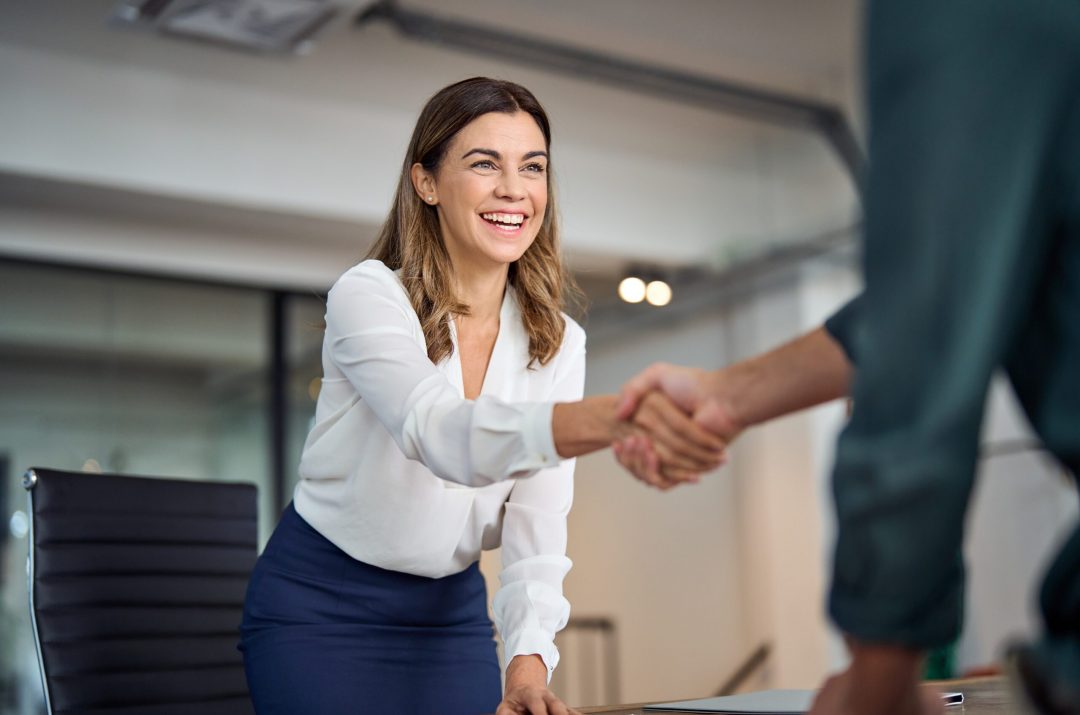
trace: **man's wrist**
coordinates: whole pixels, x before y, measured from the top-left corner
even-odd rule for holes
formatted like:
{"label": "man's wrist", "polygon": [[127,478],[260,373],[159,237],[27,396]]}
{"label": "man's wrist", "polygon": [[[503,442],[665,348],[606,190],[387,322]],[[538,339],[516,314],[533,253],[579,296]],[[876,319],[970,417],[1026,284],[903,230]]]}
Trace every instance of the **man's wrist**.
{"label": "man's wrist", "polygon": [[754,395],[754,382],[756,371],[752,362],[746,361],[706,373],[705,388],[708,399],[715,401],[738,431],[751,426],[750,413],[748,400]]}

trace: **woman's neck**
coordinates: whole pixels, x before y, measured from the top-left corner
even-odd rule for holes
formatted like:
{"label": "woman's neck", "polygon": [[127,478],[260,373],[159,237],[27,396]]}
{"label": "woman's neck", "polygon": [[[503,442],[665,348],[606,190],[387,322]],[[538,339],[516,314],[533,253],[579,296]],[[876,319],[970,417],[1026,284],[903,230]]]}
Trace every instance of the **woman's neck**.
{"label": "woman's neck", "polygon": [[479,270],[474,267],[455,267],[455,290],[458,298],[469,306],[470,312],[467,321],[482,324],[498,321],[508,279],[508,266],[504,265],[487,270]]}

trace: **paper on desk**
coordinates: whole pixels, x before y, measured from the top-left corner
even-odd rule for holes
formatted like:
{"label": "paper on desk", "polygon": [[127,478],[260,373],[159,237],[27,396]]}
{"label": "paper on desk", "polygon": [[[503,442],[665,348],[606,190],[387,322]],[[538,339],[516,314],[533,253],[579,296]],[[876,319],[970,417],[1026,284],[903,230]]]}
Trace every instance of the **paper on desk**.
{"label": "paper on desk", "polygon": [[[728,715],[802,715],[810,710],[816,691],[810,690],[770,690],[739,695],[666,703],[647,706],[643,710],[656,712],[671,711],[711,713],[722,713]],[[957,705],[963,703],[963,694],[953,692],[941,694],[946,705]]]}

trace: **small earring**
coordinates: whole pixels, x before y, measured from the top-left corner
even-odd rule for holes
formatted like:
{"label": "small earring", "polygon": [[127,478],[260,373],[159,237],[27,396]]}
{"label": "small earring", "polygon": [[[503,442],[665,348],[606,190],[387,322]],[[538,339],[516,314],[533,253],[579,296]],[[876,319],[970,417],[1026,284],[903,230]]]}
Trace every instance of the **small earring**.
{"label": "small earring", "polygon": [[428,195],[427,200],[429,203],[434,201],[434,197],[433,196],[429,196]]}

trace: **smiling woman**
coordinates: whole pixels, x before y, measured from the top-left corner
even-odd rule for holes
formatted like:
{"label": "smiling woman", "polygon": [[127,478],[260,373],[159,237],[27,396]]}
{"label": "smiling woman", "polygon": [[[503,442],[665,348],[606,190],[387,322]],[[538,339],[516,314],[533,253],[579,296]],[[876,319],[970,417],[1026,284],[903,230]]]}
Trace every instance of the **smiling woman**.
{"label": "smiling woman", "polygon": [[[420,163],[413,165],[411,173],[415,188],[430,204],[438,206],[445,247],[455,267],[486,262],[505,264],[515,262],[532,245],[545,218],[548,193],[546,177],[547,153],[546,140],[532,115],[519,111],[512,114],[488,113],[476,119],[459,132],[447,150],[448,157],[442,162],[437,173],[427,169]],[[490,143],[495,148],[481,148],[480,142]]]}
{"label": "smiling woman", "polygon": [[[448,318],[453,314],[468,315],[468,307],[455,300],[454,273],[466,284],[473,270],[483,271],[485,263],[509,265],[509,281],[514,285],[530,339],[530,357],[541,363],[548,363],[560,346],[564,327],[560,312],[565,288],[573,289],[560,256],[558,214],[549,166],[550,124],[546,113],[531,92],[515,83],[476,78],[452,85],[434,96],[422,112],[407,152],[394,204],[370,256],[398,271],[420,318],[429,347],[429,357],[436,362],[452,352]],[[522,228],[516,231],[492,226],[517,222]],[[412,230],[406,242],[404,228]]]}
{"label": "smiling woman", "polygon": [[[561,583],[571,564],[566,555],[566,518],[572,501],[574,456],[606,447],[619,435],[648,435],[664,462],[654,475],[659,486],[691,478],[718,464],[723,445],[659,395],[650,396],[627,423],[615,420],[615,396],[583,398],[585,339],[583,330],[561,310],[568,279],[561,257],[549,165],[550,131],[546,114],[529,91],[512,83],[476,77],[442,89],[424,107],[410,143],[393,206],[369,259],[347,271],[329,292],[323,350],[323,381],[294,496],[253,572],[247,595],[241,643],[252,696],[259,713],[336,713],[352,711],[454,715],[499,714],[565,715],[569,711],[546,686],[559,657],[552,638],[569,618]],[[503,693],[478,557],[501,544],[503,569],[492,609],[509,660]]]}

